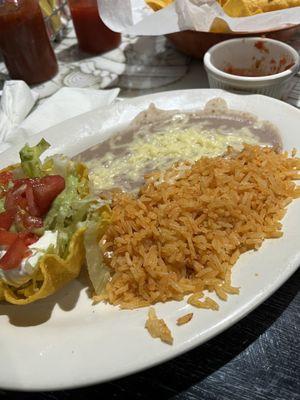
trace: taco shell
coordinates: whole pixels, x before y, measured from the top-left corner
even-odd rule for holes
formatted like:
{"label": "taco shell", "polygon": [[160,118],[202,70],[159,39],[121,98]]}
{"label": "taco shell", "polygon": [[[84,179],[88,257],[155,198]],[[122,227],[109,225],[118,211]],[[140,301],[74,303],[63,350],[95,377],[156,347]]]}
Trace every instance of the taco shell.
{"label": "taco shell", "polygon": [[25,284],[22,288],[16,288],[7,284],[1,280],[0,284],[0,300],[5,300],[9,303],[19,305],[25,305],[49,296],[64,286],[69,282],[77,277],[79,274],[85,258],[85,254],[83,238],[85,228],[80,228],[74,234],[69,245],[69,255],[65,260],[54,254],[47,254],[40,259],[38,269],[36,273],[26,286]]}
{"label": "taco shell", "polygon": [[[39,261],[36,272],[28,283],[18,288],[8,284],[0,279],[0,301],[6,301],[9,303],[19,305],[25,305],[47,297],[51,295],[64,286],[79,275],[81,268],[85,261],[84,235],[85,227],[78,229],[73,235],[70,241],[68,255],[66,259],[62,259],[58,255],[49,253],[44,255]],[[88,179],[88,171],[84,164],[79,163],[77,166],[77,172],[81,178],[82,183]],[[18,167],[19,163],[1,170],[0,172],[12,170]],[[86,196],[89,192],[83,189],[89,185],[82,185],[82,197]]]}

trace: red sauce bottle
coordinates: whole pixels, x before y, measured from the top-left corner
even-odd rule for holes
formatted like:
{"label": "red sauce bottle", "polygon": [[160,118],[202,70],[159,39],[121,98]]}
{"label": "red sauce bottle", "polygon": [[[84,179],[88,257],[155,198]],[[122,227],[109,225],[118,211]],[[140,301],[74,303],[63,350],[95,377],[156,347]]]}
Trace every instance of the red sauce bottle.
{"label": "red sauce bottle", "polygon": [[11,78],[23,80],[29,84],[37,84],[51,79],[58,71],[57,61],[48,37],[43,18],[39,5],[38,0],[0,0],[0,49]]}
{"label": "red sauce bottle", "polygon": [[72,18],[80,49],[85,52],[94,54],[98,54],[109,51],[115,48],[120,44],[121,38],[120,34],[112,31],[104,24],[99,15],[97,0],[69,0]]}

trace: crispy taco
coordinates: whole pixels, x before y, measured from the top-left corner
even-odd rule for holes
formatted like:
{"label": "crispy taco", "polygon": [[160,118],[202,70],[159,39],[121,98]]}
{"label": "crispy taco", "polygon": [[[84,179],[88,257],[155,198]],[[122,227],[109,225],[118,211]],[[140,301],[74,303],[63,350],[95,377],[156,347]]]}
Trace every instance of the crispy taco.
{"label": "crispy taco", "polygon": [[[33,147],[25,145],[20,152],[21,163],[0,171],[0,300],[19,305],[24,305],[49,296],[78,276],[85,261],[85,244],[90,255],[96,247],[95,238],[99,238],[109,221],[110,213],[109,207],[103,202],[93,197],[90,192],[87,168],[82,163],[73,161],[66,157],[59,155],[49,157],[42,163],[39,158],[43,152],[48,149],[49,145],[43,138],[39,144]],[[94,260],[89,259],[90,271],[96,268],[98,272],[100,260],[96,260],[97,265],[93,265]],[[104,269],[102,275],[97,273],[98,285],[106,274]]]}

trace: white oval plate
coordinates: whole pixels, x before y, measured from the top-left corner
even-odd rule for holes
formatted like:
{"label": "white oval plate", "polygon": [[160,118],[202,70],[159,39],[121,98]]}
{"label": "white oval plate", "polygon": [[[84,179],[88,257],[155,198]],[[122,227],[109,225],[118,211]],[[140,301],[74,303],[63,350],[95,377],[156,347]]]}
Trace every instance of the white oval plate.
{"label": "white oval plate", "polygon": [[[70,284],[54,296],[28,306],[0,305],[0,345],[1,363],[0,388],[23,390],[51,390],[68,388],[97,383],[129,374],[165,361],[201,344],[229,327],[255,308],[284,283],[297,268],[300,262],[300,201],[296,201],[289,206],[283,225],[284,237],[276,240],[267,240],[259,251],[244,254],[233,269],[233,285],[241,287],[240,296],[230,296],[227,302],[220,302],[219,312],[195,309],[183,302],[172,302],[156,305],[158,316],[165,319],[174,336],[174,345],[170,346],[152,338],[144,328],[147,310],[121,311],[109,305],[100,304],[93,307],[87,293],[87,285],[83,277]],[[72,156],[101,141],[115,130],[127,124],[152,102],[162,109],[200,109],[212,98],[221,97],[226,100],[230,108],[254,113],[261,119],[272,121],[280,129],[285,149],[300,148],[300,111],[273,98],[255,95],[236,95],[221,91],[209,90],[190,90],[160,93],[120,102],[103,110],[90,112],[60,124],[30,139],[30,143],[35,143],[43,136],[52,144],[50,153],[60,152]],[[21,144],[1,155],[0,168],[17,160]],[[195,313],[191,323],[180,327],[176,327],[176,319],[189,311]]]}

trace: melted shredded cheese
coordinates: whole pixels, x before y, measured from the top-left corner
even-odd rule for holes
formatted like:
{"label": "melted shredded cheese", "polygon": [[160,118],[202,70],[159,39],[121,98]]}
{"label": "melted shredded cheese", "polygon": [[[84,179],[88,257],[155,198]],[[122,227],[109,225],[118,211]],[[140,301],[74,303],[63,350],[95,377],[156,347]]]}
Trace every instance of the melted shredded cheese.
{"label": "melted shredded cheese", "polygon": [[107,189],[118,185],[116,178],[124,180],[135,181],[141,178],[147,170],[164,169],[171,165],[173,162],[186,160],[191,161],[195,161],[203,156],[214,157],[223,154],[230,145],[239,151],[242,147],[243,143],[252,144],[258,144],[259,141],[246,126],[240,129],[234,130],[229,134],[222,133],[221,129],[201,130],[192,128],[186,129],[171,129],[168,131],[149,134],[143,137],[137,137],[128,145],[126,154],[122,156],[116,156],[110,152],[100,159],[90,161],[89,166],[91,170],[90,177],[93,183],[95,189]]}

